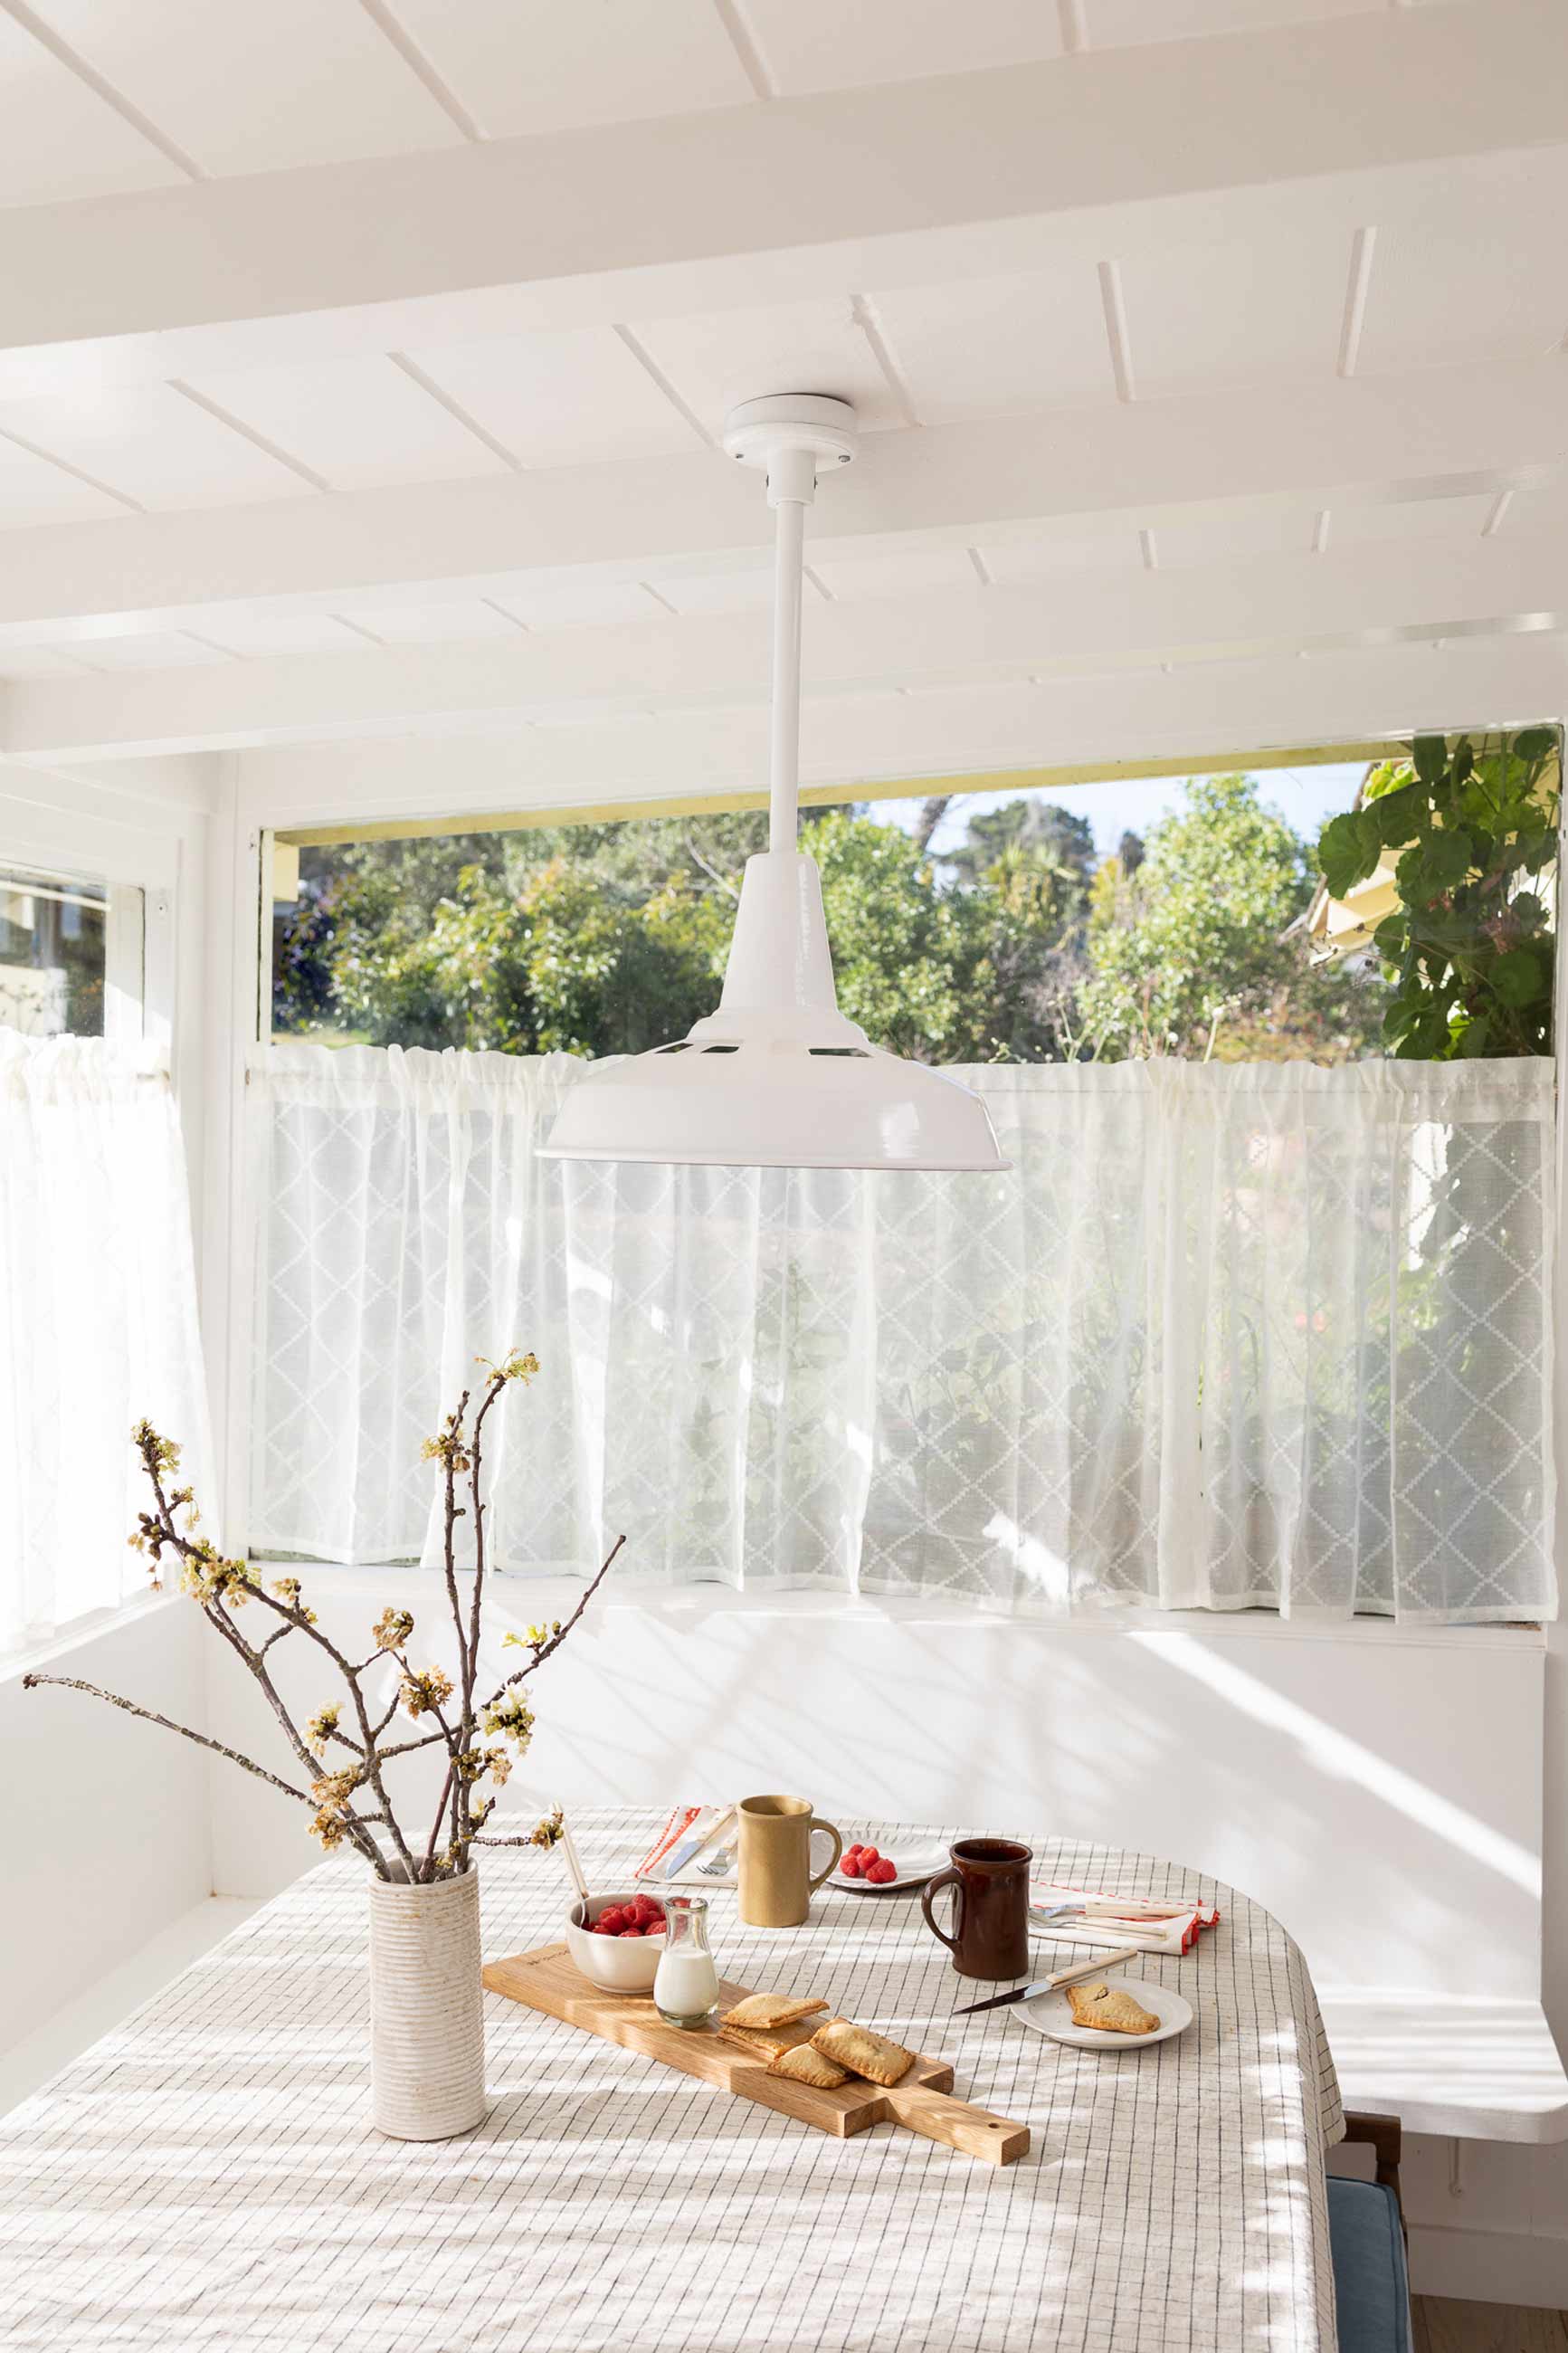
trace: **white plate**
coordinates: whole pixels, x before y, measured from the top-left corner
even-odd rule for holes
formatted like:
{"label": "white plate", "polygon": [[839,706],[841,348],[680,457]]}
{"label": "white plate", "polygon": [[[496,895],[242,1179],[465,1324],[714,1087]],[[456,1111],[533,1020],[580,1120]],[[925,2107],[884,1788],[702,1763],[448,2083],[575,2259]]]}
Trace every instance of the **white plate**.
{"label": "white plate", "polygon": [[1191,2003],[1180,1993],[1147,1980],[1111,1975],[1101,1980],[1112,1989],[1126,1992],[1161,2021],[1157,2030],[1139,2036],[1074,2025],[1066,1988],[1042,1993],[1016,2006],[1016,2015],[1035,2030],[1063,2043],[1088,2049],[1116,2051],[1136,2050],[1177,2035],[1192,2023],[1194,2013]]}
{"label": "white plate", "polygon": [[924,1849],[907,1849],[887,1855],[898,1867],[898,1875],[894,1880],[877,1883],[846,1876],[836,1867],[824,1885],[837,1890],[875,1895],[889,1894],[919,1887],[947,1864],[948,1855],[946,1848],[935,1847]]}

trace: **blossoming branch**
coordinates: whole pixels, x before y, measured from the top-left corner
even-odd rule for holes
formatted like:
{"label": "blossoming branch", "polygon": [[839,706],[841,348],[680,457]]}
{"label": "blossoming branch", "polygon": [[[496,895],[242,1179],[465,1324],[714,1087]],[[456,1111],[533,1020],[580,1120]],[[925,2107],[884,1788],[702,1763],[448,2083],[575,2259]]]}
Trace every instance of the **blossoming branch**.
{"label": "blossoming branch", "polygon": [[[524,1838],[484,1834],[500,1790],[531,1741],[535,1715],[521,1687],[572,1633],[625,1543],[619,1536],[567,1620],[503,1637],[503,1645],[525,1651],[527,1662],[480,1698],[479,1656],[488,1559],[482,1461],[486,1418],[509,1385],[529,1385],[540,1366],[533,1354],[516,1352],[490,1366],[472,1413],[468,1390],[422,1451],[443,1469],[445,1599],[456,1641],[456,1677],[437,1662],[416,1663],[409,1655],[416,1626],[411,1610],[388,1607],[371,1629],[369,1655],[354,1662],[324,1632],[293,1574],[266,1583],[256,1563],[224,1556],[201,1528],[194,1490],[179,1484],[180,1450],[143,1420],[132,1434],[153,1495],[129,1541],[148,1558],[154,1589],[163,1588],[165,1554],[176,1560],[179,1584],[257,1681],[294,1757],[300,1778],[293,1781],[204,1733],[79,1679],[29,1672],[23,1683],[79,1690],[221,1755],[310,1810],[310,1831],[327,1851],[348,1842],[384,1881],[426,1883],[466,1873],[475,1845],[553,1844],[561,1832],[558,1811]],[[393,1761],[439,1746],[447,1751],[446,1773],[427,1836],[407,1836],[392,1804],[384,1772]],[[300,1725],[279,1691],[268,1658],[278,1644],[296,1637],[321,1651],[342,1687]],[[475,1565],[466,1601],[456,1566],[458,1523],[471,1517]],[[389,1663],[394,1672],[391,1699],[372,1699],[365,1679]],[[393,1737],[400,1715],[428,1727],[413,1737]],[[263,1623],[258,1638],[238,1622],[252,1604]]]}

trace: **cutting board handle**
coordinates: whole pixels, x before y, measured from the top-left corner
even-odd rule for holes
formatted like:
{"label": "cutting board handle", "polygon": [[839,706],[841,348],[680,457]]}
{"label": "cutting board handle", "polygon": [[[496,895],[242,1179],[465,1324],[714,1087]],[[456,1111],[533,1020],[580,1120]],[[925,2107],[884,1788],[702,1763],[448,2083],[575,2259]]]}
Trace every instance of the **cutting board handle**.
{"label": "cutting board handle", "polygon": [[1029,2150],[1029,2128],[924,2084],[903,2084],[886,2087],[883,2094],[889,2119],[975,2158],[1000,2166],[1016,2161]]}

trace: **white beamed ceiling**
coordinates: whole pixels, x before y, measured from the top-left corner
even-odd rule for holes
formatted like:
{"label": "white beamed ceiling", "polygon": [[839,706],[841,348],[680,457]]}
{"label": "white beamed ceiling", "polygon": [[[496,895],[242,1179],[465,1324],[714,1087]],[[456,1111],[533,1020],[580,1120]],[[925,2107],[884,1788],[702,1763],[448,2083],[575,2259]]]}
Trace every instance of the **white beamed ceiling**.
{"label": "white beamed ceiling", "polygon": [[1568,266],[1561,227],[1568,194],[1568,7],[1543,0],[0,0],[0,757],[82,764],[239,750],[329,815],[440,796],[464,809],[500,800],[754,783],[765,689],[766,509],[717,446],[733,401],[791,387],[853,399],[866,436],[853,473],[826,486],[810,527],[806,766],[819,779],[1126,755],[1279,741],[1321,689],[1321,732],[1561,712],[1568,681]]}

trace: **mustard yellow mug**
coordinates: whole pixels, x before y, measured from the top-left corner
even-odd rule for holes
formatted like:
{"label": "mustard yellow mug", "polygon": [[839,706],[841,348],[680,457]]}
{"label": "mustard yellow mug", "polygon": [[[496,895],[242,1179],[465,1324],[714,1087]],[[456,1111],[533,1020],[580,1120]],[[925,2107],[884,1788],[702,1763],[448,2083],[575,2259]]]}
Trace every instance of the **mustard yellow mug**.
{"label": "mustard yellow mug", "polygon": [[[763,1795],[743,1799],[739,1805],[739,1907],[741,1919],[748,1925],[778,1927],[800,1925],[807,1919],[811,1895],[836,1868],[844,1848],[841,1834],[834,1825],[816,1820],[811,1801],[792,1796]],[[816,1832],[830,1838],[833,1851],[823,1868],[813,1874],[811,1843]]]}

